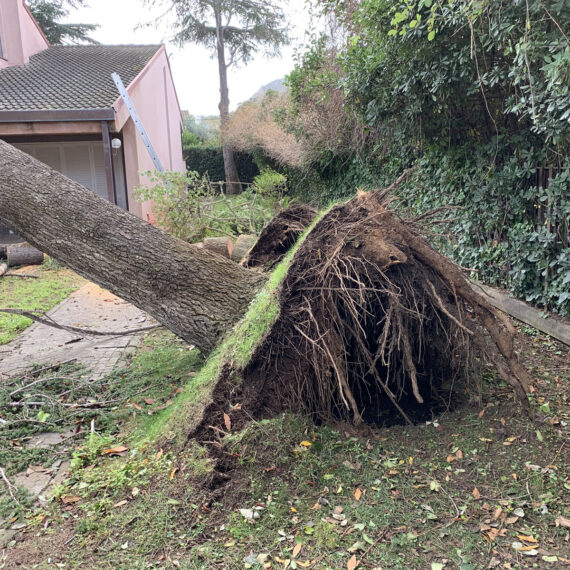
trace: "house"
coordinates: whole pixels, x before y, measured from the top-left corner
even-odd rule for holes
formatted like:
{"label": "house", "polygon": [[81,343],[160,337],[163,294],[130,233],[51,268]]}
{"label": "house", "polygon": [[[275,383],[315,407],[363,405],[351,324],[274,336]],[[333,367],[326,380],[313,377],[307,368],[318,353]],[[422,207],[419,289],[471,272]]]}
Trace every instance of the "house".
{"label": "house", "polygon": [[142,218],[152,221],[151,203],[138,203],[133,196],[133,189],[145,182],[142,172],[155,169],[154,163],[112,78],[112,72],[119,75],[164,169],[185,172],[181,141],[182,117],[164,45],[89,45],[51,46],[23,0],[0,0],[0,138],[42,161],[112,202]]}

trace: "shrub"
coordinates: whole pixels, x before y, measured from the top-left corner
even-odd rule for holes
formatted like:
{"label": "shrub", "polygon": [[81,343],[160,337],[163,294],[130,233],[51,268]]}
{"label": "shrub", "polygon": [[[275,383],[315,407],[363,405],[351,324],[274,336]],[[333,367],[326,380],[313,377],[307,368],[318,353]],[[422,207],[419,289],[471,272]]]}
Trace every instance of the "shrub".
{"label": "shrub", "polygon": [[191,171],[186,174],[174,172],[145,172],[151,184],[144,187],[138,187],[135,191],[136,199],[142,201],[153,200],[153,211],[158,226],[175,236],[191,243],[201,241],[206,237],[231,236],[246,233],[257,234],[278,210],[283,195],[277,192],[277,186],[272,186],[273,194],[269,192],[269,184],[265,183],[262,191],[257,192],[255,188],[251,188],[237,195],[227,196],[220,189],[220,185],[211,182],[208,176],[201,176],[196,172]]}

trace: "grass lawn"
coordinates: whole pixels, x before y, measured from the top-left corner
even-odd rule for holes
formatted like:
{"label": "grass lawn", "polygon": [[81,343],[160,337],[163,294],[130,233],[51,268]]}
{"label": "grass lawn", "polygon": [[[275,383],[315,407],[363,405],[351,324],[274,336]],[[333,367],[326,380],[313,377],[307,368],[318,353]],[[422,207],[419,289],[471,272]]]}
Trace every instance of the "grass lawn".
{"label": "grass lawn", "polygon": [[[106,390],[97,389],[98,398],[121,401],[78,420],[85,426],[94,414],[99,432],[74,453],[72,476],[46,508],[26,517],[27,532],[5,552],[9,563],[48,568],[56,563],[65,568],[182,568],[186,569],[289,568],[342,569],[361,568],[412,569],[561,568],[570,564],[570,476],[569,445],[570,405],[568,348],[527,329],[521,344],[522,358],[537,384],[531,402],[534,418],[526,417],[507,386],[483,381],[483,395],[467,395],[469,403],[422,425],[365,428],[357,431],[348,425],[314,426],[307,418],[291,413],[251,422],[241,431],[232,431],[216,445],[228,459],[222,479],[215,472],[205,444],[190,440],[181,451],[171,452],[166,441],[158,448],[144,439],[158,417],[168,409],[201,363],[187,347],[167,333],[155,333],[129,369],[109,380]],[[115,457],[105,451],[127,447]],[[219,441],[213,428],[210,441]]]}
{"label": "grass lawn", "polygon": [[[52,267],[50,263],[39,266],[30,266],[16,270],[16,272],[36,276],[38,279],[27,279],[12,277],[6,277],[0,278],[0,308],[14,308],[28,310],[36,310],[47,311],[64,299],[72,292],[80,287],[85,281],[79,276],[70,270],[58,266]],[[28,318],[0,313],[0,345],[8,343],[33,322]]]}

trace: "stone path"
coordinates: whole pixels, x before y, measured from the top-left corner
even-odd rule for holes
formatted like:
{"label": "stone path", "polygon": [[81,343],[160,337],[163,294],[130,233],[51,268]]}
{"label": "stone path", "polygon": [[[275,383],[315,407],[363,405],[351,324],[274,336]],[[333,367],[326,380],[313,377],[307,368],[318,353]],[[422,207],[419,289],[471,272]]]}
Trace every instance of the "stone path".
{"label": "stone path", "polygon": [[[20,374],[34,365],[47,366],[74,360],[86,366],[94,380],[110,373],[120,359],[129,351],[134,349],[141,339],[140,335],[101,337],[90,337],[53,328],[35,322],[12,342],[1,347],[0,359],[0,383],[3,378]],[[65,300],[49,312],[49,316],[58,323],[88,329],[120,332],[152,325],[154,321],[139,309],[91,283],[88,283],[72,294]]]}
{"label": "stone path", "polygon": [[[0,383],[12,376],[19,375],[34,365],[51,366],[71,360],[84,365],[93,379],[99,379],[109,374],[125,355],[134,350],[143,338],[142,334],[123,336],[99,337],[85,336],[34,323],[12,342],[0,348]],[[132,305],[89,282],[49,312],[49,316],[58,323],[82,328],[117,332],[149,326],[156,322]],[[25,472],[16,475],[11,482],[16,486],[23,486],[35,497],[40,505],[54,488],[65,479],[69,465],[68,461],[57,460],[50,468],[31,467]],[[73,444],[74,430],[61,433],[44,433],[36,435],[27,442],[26,447],[33,448],[57,447],[61,451],[67,451]],[[0,520],[0,548],[4,547],[26,523]]]}

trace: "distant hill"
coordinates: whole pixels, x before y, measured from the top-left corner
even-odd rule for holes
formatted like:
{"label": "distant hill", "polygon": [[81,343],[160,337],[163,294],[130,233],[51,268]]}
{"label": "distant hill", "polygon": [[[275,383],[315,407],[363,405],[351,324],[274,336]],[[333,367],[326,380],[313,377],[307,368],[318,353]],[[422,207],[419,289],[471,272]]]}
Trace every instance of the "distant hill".
{"label": "distant hill", "polygon": [[261,87],[250,99],[250,101],[260,101],[263,97],[267,91],[285,92],[287,88],[284,83],[284,78],[280,78],[274,80],[267,84]]}

